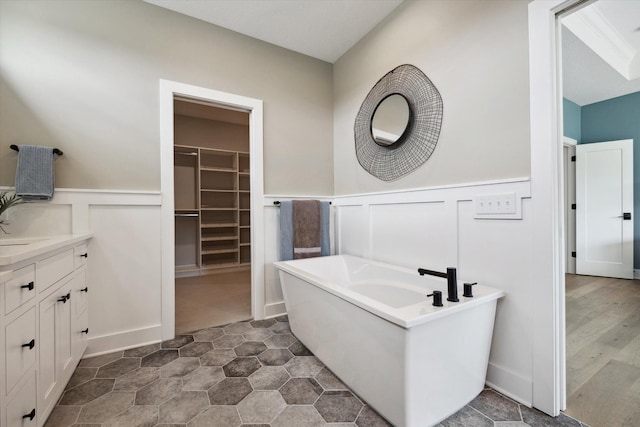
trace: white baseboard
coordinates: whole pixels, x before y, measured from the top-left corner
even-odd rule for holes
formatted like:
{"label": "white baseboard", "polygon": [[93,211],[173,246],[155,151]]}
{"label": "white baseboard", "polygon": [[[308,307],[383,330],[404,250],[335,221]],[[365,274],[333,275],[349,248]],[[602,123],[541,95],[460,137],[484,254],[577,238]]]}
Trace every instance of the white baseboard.
{"label": "white baseboard", "polygon": [[265,305],[265,318],[267,318],[276,317],[281,315],[286,314],[286,309],[284,301],[276,303],[274,303]]}
{"label": "white baseboard", "polygon": [[89,338],[87,349],[83,358],[93,357],[109,353],[138,347],[149,344],[160,342],[161,338],[162,329],[160,324],[149,327],[126,331],[122,331],[117,333],[94,337]]}
{"label": "white baseboard", "polygon": [[486,384],[502,394],[514,400],[527,406],[531,407],[533,398],[532,394],[533,384],[531,379],[522,376],[509,370],[489,362],[487,374]]}

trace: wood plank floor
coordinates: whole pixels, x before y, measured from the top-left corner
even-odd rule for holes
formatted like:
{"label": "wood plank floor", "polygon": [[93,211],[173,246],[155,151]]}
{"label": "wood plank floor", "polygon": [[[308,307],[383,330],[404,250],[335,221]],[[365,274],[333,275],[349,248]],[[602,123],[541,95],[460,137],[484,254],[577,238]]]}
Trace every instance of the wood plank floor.
{"label": "wood plank floor", "polygon": [[223,325],[239,321],[251,319],[251,270],[237,272],[212,274],[185,278],[179,278],[175,280],[175,289],[176,335],[210,327]]}
{"label": "wood plank floor", "polygon": [[567,414],[593,427],[640,426],[640,281],[566,274],[567,387]]}

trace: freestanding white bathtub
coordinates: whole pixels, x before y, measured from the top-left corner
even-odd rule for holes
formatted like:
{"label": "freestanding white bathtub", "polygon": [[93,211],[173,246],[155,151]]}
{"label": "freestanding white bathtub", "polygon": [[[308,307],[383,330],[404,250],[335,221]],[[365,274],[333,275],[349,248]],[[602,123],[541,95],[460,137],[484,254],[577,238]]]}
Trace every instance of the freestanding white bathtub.
{"label": "freestanding white bathtub", "polygon": [[[494,322],[497,299],[505,295],[504,291],[479,285],[473,287],[474,298],[465,298],[459,285],[459,303],[447,302],[446,279],[419,275],[416,271],[346,255],[340,255],[273,263],[279,270],[286,307],[292,331],[318,358],[355,392],[395,426],[422,427],[436,424],[459,410],[481,392],[484,386]],[[433,307],[431,298],[425,297],[433,290],[442,290],[444,307]]]}

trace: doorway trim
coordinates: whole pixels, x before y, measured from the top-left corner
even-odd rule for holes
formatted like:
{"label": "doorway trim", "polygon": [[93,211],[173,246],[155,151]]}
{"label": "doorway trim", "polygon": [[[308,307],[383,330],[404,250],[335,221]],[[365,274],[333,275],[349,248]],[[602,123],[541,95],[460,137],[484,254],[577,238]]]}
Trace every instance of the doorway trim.
{"label": "doorway trim", "polygon": [[174,97],[186,98],[219,107],[249,112],[249,125],[251,210],[250,214],[251,234],[251,314],[254,319],[264,318],[264,208],[263,204],[264,188],[263,165],[263,101],[255,99],[182,83],[159,79],[160,132],[161,214],[161,260],[162,264],[161,281],[161,310],[162,340],[172,339],[175,335],[175,250],[173,145],[174,147]]}
{"label": "doorway trim", "polygon": [[557,416],[566,406],[566,352],[564,266],[564,197],[562,159],[562,122],[559,118],[562,106],[560,46],[560,25],[558,17],[578,5],[588,3],[584,0],[536,0],[529,4],[529,65],[530,87],[530,126],[532,198],[532,235],[533,331],[532,402],[533,406],[553,416]]}

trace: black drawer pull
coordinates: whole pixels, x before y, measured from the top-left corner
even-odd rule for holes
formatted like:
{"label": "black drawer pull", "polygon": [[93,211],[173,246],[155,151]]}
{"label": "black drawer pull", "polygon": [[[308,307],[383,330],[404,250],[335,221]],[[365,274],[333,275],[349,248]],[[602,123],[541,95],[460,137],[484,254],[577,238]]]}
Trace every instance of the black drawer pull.
{"label": "black drawer pull", "polygon": [[88,292],[88,287],[83,287],[85,288],[80,289],[80,292]]}
{"label": "black drawer pull", "polygon": [[70,300],[71,297],[70,292],[66,295],[64,295],[56,300],[59,302],[66,303],[67,300]]}
{"label": "black drawer pull", "polygon": [[88,253],[83,253],[85,254],[81,254],[80,257],[88,258]]}
{"label": "black drawer pull", "polygon": [[22,345],[23,348],[28,347],[30,350],[34,348],[35,346],[35,339],[32,339],[30,342]]}
{"label": "black drawer pull", "polygon": [[82,329],[81,333],[88,334],[89,332],[89,328],[87,328],[83,330]]}
{"label": "black drawer pull", "polygon": [[28,289],[30,291],[34,289],[34,282],[32,281],[25,285],[23,285],[22,284],[21,289]]}
{"label": "black drawer pull", "polygon": [[29,414],[23,415],[23,419],[29,418],[29,420],[33,420],[35,418],[36,412],[35,407]]}

